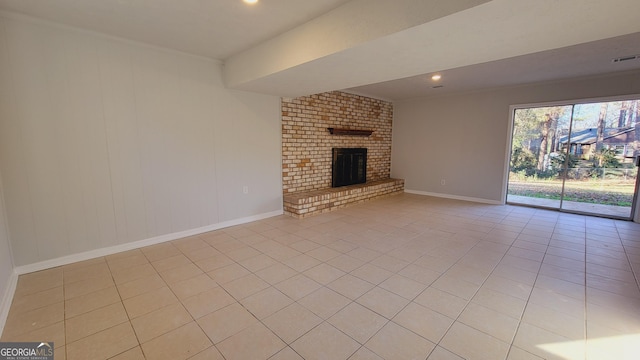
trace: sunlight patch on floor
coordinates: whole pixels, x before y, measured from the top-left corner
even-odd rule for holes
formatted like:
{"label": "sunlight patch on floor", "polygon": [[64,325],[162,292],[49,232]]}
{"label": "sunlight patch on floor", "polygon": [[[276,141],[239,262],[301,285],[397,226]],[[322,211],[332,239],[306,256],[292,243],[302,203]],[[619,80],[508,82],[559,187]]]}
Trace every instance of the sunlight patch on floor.
{"label": "sunlight patch on floor", "polygon": [[[625,335],[593,339],[587,340],[587,359],[605,359],[628,360],[636,360],[640,358],[640,334],[634,334],[630,335]],[[584,340],[576,341],[544,344],[538,345],[539,348],[562,359],[571,360],[581,360],[585,359],[585,344]]]}

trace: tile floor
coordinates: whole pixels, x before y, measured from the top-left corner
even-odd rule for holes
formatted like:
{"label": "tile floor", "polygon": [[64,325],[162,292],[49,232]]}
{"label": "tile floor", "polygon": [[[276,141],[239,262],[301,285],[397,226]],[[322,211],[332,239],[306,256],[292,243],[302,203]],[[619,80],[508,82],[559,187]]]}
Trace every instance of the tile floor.
{"label": "tile floor", "polygon": [[144,248],[21,276],[2,340],[55,341],[56,359],[356,359],[638,359],[640,352],[640,224],[512,206],[496,206],[402,194],[302,220],[282,216]]}

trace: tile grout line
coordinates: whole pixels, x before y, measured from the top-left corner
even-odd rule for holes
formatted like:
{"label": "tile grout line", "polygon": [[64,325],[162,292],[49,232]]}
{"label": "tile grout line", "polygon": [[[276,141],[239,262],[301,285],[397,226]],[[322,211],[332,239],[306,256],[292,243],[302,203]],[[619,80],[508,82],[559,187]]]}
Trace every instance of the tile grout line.
{"label": "tile grout line", "polygon": [[634,267],[634,265],[629,256],[629,254],[620,234],[617,224],[617,222],[615,222],[616,233],[617,233],[622,247],[624,251],[627,262],[628,262],[631,269],[631,272],[634,278],[639,290],[640,290],[640,280],[638,276]]}
{"label": "tile grout line", "polygon": [[[137,345],[140,349],[146,360],[146,356],[143,349],[138,335],[133,326],[132,320],[124,304],[124,300],[117,285],[118,285],[113,274],[111,267],[106,257],[104,257],[105,261],[113,282],[122,306],[127,317],[128,322],[133,332],[136,339],[138,345]],[[151,263],[147,257],[144,252],[140,251],[150,265]],[[114,355],[116,356],[131,350],[136,347],[126,350],[119,354]]]}
{"label": "tile grout line", "polygon": [[[510,347],[505,355],[505,359],[508,358],[516,336],[520,326],[523,317],[526,310],[526,306],[533,291],[535,283],[537,279],[537,275],[536,276],[536,280],[534,280],[531,291],[528,298],[525,303],[525,307],[522,311],[519,319],[518,319],[518,325],[513,333],[510,343],[506,344]],[[485,284],[488,279],[488,277],[492,275],[497,267],[507,255],[510,250],[515,247],[513,245],[517,239],[517,236],[511,243],[507,250],[498,262],[494,267],[487,278],[474,294],[468,302],[471,303],[479,291],[481,287]],[[535,213],[533,213],[529,218],[526,223],[518,234],[520,236],[528,224],[529,224]],[[475,328],[471,326],[467,325],[472,328],[485,334],[495,338],[493,335],[485,333],[484,331]],[[538,274],[543,263],[544,255],[540,263],[537,274]],[[464,309],[462,310],[454,322],[457,321],[464,311]],[[503,340],[497,339],[501,342]],[[465,307],[466,310],[468,303]],[[503,276],[495,275],[501,277]]]}
{"label": "tile grout line", "polygon": [[[408,261],[402,258],[393,256],[388,254],[395,249],[398,249],[407,246],[412,240],[408,239],[404,242],[404,237],[401,244],[395,247],[390,250],[380,251],[374,250],[380,254],[378,256],[365,262],[361,266],[365,264],[370,264],[371,266],[380,267],[380,268],[390,272],[392,275],[379,283],[371,283],[367,280],[362,279],[359,277],[355,277],[370,284],[374,287],[368,290],[354,299],[345,296],[340,293],[337,293],[343,296],[349,300],[346,305],[343,306],[338,310],[331,315],[326,318],[311,310],[313,308],[308,308],[300,302],[304,297],[297,300],[294,300],[285,294],[291,301],[292,299],[292,304],[296,303],[320,318],[320,322],[309,330],[304,333],[294,340],[290,344],[286,342],[278,335],[274,332],[261,320],[257,318],[257,315],[252,313],[242,302],[231,295],[223,285],[218,283],[213,279],[212,275],[204,271],[200,266],[195,264],[195,263],[191,258],[187,257],[189,260],[189,264],[195,266],[206,275],[210,279],[215,282],[217,286],[221,289],[238,304],[244,309],[248,312],[260,323],[265,327],[285,344],[285,346],[274,354],[269,357],[275,357],[275,356],[287,348],[287,347],[295,353],[299,355],[297,351],[293,349],[290,345],[299,339],[315,329],[325,323],[332,328],[343,334],[350,339],[354,341],[359,345],[357,348],[350,356],[358,352],[363,348],[367,347],[363,344],[361,344],[355,339],[346,333],[329,322],[329,319],[337,313],[343,310],[345,307],[355,303],[359,304],[357,300],[373,289],[378,288],[382,289],[402,298],[404,300],[409,300],[408,304],[402,306],[389,320],[384,316],[380,314],[385,320],[384,325],[379,329],[370,337],[365,342],[365,343],[370,340],[380,332],[383,327],[387,326],[391,322],[408,331],[414,334],[427,341],[431,342],[430,340],[416,333],[404,326],[394,322],[393,318],[406,309],[418,297],[428,289],[432,287],[433,283],[434,283],[440,279],[450,271],[454,266],[459,265],[470,266],[462,262],[465,257],[474,249],[483,249],[483,244],[495,243],[492,241],[488,240],[487,241],[488,237],[483,237],[478,240],[474,235],[469,232],[474,229],[469,229],[465,226],[459,229],[460,230],[454,234],[469,235],[469,240],[474,239],[473,245],[464,251],[464,254],[460,255],[453,263],[447,266],[445,270],[438,275],[428,286],[411,299],[408,299],[404,296],[399,295],[400,293],[404,294],[408,291],[413,288],[413,284],[412,286],[406,288],[406,291],[401,291],[397,292],[390,290],[388,290],[380,285],[389,279],[394,276],[399,276],[405,278],[412,279],[404,275],[398,273],[402,271],[402,270],[415,263],[418,260]],[[560,248],[561,244],[556,244],[555,242],[552,246],[553,236],[554,232],[561,228],[564,231],[568,230],[559,226],[564,224],[568,226],[573,226],[573,224],[577,223],[578,218],[574,221],[574,217],[570,219],[568,218],[564,220],[571,220],[569,221],[565,221],[559,217],[555,217],[555,220],[553,226],[553,230],[550,236],[547,240],[544,253],[533,248],[529,249],[528,247],[522,247],[514,245],[517,240],[517,237],[523,234],[523,233],[529,224],[534,224],[533,220],[537,219],[536,218],[535,213],[527,213],[528,220],[523,226],[519,219],[521,216],[523,221],[526,216],[522,216],[526,213],[516,213],[512,210],[506,215],[501,215],[501,222],[493,222],[498,218],[490,215],[490,227],[492,228],[485,232],[486,223],[475,223],[482,228],[477,230],[478,236],[481,234],[488,235],[490,231],[500,228],[504,221],[505,221],[512,215],[517,215],[514,224],[519,224],[516,226],[522,226],[517,233],[518,235],[512,240],[510,240],[510,243],[502,255],[499,260],[497,260],[486,277],[474,292],[473,295],[469,296],[469,300],[465,301],[465,305],[444,333],[444,335],[436,342],[434,348],[428,353],[427,357],[431,356],[442,340],[451,329],[452,325],[458,322],[464,312],[475,298],[491,276],[494,275],[502,278],[504,277],[497,273],[496,272],[499,266],[512,249],[523,249],[529,251],[533,251],[538,252],[543,254],[542,259],[538,261],[540,262],[532,284],[532,289],[524,303],[524,306],[521,312],[518,320],[518,324],[514,332],[507,352],[505,357],[508,357],[512,350],[515,345],[513,343],[521,327],[523,317],[530,305],[530,301],[532,297],[532,294],[535,289],[535,284],[541,279],[539,275],[543,275],[543,279],[549,277],[562,280],[562,278],[550,275],[541,274],[541,270],[545,263],[544,262],[548,255],[553,255],[555,259],[555,257],[560,255],[554,255],[556,253],[551,251],[551,249]],[[584,287],[584,292],[583,313],[584,317],[583,324],[583,332],[585,355],[586,356],[588,352],[586,348],[588,343],[587,339],[588,333],[587,323],[588,325],[587,316],[587,294],[588,290],[587,281],[587,268],[588,266],[587,261],[589,253],[592,253],[598,249],[596,249],[588,253],[589,246],[587,239],[587,227],[586,219],[582,216],[582,220],[585,221],[585,232],[583,248],[584,250],[583,261],[584,259],[584,265],[582,269],[584,273],[582,277],[582,284]],[[322,243],[316,243],[333,250],[339,253],[338,257],[339,256],[346,255],[350,251],[355,250],[353,249],[343,253],[343,250],[339,250],[329,246],[337,241],[345,241],[357,247],[355,248],[360,248],[373,250],[374,248],[379,248],[379,245],[384,247],[385,246],[384,242],[379,244],[376,242],[372,243],[354,242],[342,238],[333,241],[329,244],[325,244],[326,241]],[[396,271],[387,270],[387,267],[384,267],[373,264],[372,262],[385,255],[401,261],[408,263]],[[66,335],[66,328],[67,326],[66,311],[72,308],[67,309],[67,303],[65,299],[67,289],[64,282],[66,275],[63,268],[61,271],[63,280],[62,284],[63,288],[62,290],[63,298],[63,317],[62,321],[63,325],[63,329],[65,336],[65,341],[63,345],[65,346],[65,355],[69,349],[68,350]],[[626,250],[628,250],[624,243],[620,234],[621,228],[617,225],[622,223],[615,222],[616,231],[618,235],[618,240],[621,243],[627,262],[631,267],[631,271],[636,283],[636,286],[640,287],[638,284],[638,277],[631,262],[632,254]],[[467,220],[471,221],[472,217],[476,222],[481,220],[490,212],[485,210],[482,215],[477,215],[477,209],[463,208],[463,212],[461,216],[455,218],[458,220]],[[122,297],[121,290],[118,285],[115,281],[116,277],[113,276],[120,274],[115,274],[112,270],[110,262],[105,258],[107,257],[102,257],[102,260],[106,265],[109,270],[111,280],[117,292],[119,298],[119,302],[124,308],[124,301]],[[233,263],[249,271],[250,272],[246,275],[251,274],[255,276],[268,284],[268,287],[264,290],[272,288],[280,292],[281,292],[275,285],[268,282],[256,274],[264,268],[254,270],[256,271],[251,270],[236,260],[232,259]],[[320,260],[320,263],[308,268],[303,271],[299,271],[294,269],[297,274],[293,276],[304,275],[304,271],[306,271],[320,265],[324,264],[333,267],[345,273],[341,277],[348,275],[355,276],[351,274],[355,269],[348,272],[330,264],[329,263],[333,258],[325,260]],[[374,215],[369,219],[377,219],[377,215],[372,212],[367,212],[367,216],[361,218],[359,217],[354,217],[353,224],[357,224],[358,226],[368,224],[365,222],[361,222],[369,216]],[[142,352],[143,356],[145,356],[137,334],[133,328],[132,320],[125,307],[125,311],[127,318],[128,322],[133,330],[136,341]],[[175,291],[180,289],[176,288],[175,290],[162,278],[163,283],[171,292],[177,299],[178,303],[184,308],[183,300],[180,299]],[[295,227],[289,226],[290,222],[282,221],[278,226],[274,226],[274,228],[278,228],[287,229],[293,231],[301,231],[302,229],[295,230]],[[428,228],[438,229],[438,231],[442,231],[443,228],[447,228],[447,226],[441,227],[432,222],[426,222],[421,225],[421,227]],[[271,257],[265,253],[258,249],[253,247],[256,243],[251,242],[251,245],[247,242],[240,240],[246,246],[253,248],[263,254],[268,256],[272,259],[276,261],[276,263],[285,265],[281,261]],[[398,229],[402,228],[409,225],[421,221],[416,219],[416,217],[408,217],[405,219],[412,219],[411,222],[402,226],[390,225]],[[326,284],[323,282],[317,282],[321,285],[319,288],[314,290],[311,294],[321,289],[325,289],[331,291],[335,291],[327,285],[332,282]],[[192,312],[188,312],[191,320],[190,322],[195,322],[199,329],[206,335],[203,329],[191,313]],[[444,212],[437,213],[443,216],[452,216],[450,207],[446,207]],[[141,251],[141,253],[154,270],[154,274],[159,274],[145,253]],[[384,240],[388,241],[394,239],[390,232],[384,232]],[[297,235],[302,239],[313,242],[315,243],[315,241],[311,240],[307,237],[303,235],[299,235],[295,232],[291,232],[287,231],[291,234]],[[523,259],[527,259],[526,253],[521,253],[517,255],[510,255]],[[172,242],[171,243],[180,251],[179,254],[187,256],[185,252],[180,248]],[[443,247],[445,244],[439,244],[439,246],[433,249],[429,249],[428,251],[424,252],[422,256],[437,248]],[[419,238],[420,234],[424,234],[428,232],[425,230],[416,235],[410,238],[413,239]],[[475,329],[472,325],[471,328],[489,336],[494,337],[494,336],[485,332],[481,330]],[[291,243],[281,243],[277,242],[281,245],[285,247],[290,248]],[[551,330],[547,330],[544,328],[547,331],[559,335],[563,331],[558,332]],[[615,263],[609,264],[611,263],[606,263],[603,266],[609,267],[615,265]],[[417,208],[420,212],[422,218],[429,215],[422,214],[423,210]],[[217,250],[214,246],[209,243],[205,241],[206,244],[212,248]],[[395,201],[394,204],[405,204],[408,202],[401,202]],[[522,349],[523,348],[518,348],[518,350],[526,352],[532,355],[532,353]],[[441,290],[442,291],[453,296],[460,296],[452,294],[447,291]],[[125,352],[130,351],[136,347],[128,349],[120,353],[121,354]],[[591,260],[601,262],[600,257]],[[491,247],[487,247],[487,251],[490,251],[494,252]],[[75,279],[77,274],[68,274],[71,276]],[[500,244],[505,245],[509,242],[503,243],[497,242],[494,244]],[[566,249],[571,250],[576,247],[565,247]],[[371,248],[366,245],[375,245],[376,247]],[[169,332],[181,327],[185,325],[183,325],[175,328],[169,331]],[[617,294],[606,290],[602,290],[608,293]],[[372,310],[365,306],[366,308],[375,313],[378,314],[377,312]],[[217,349],[216,345],[211,341],[213,347]],[[467,279],[463,277],[459,277],[459,279],[463,280]],[[242,299],[242,300],[254,295],[252,294]],[[501,294],[508,295],[500,291],[498,292]],[[579,295],[580,290],[574,294]],[[581,250],[579,248],[575,250],[577,252]],[[110,328],[120,325],[120,324],[109,327]],[[306,253],[298,251],[301,254],[306,254]],[[307,227],[305,229],[310,229],[313,227]],[[568,258],[572,258],[574,256],[567,256]],[[563,281],[574,282],[569,280],[565,280]],[[162,336],[167,333],[162,334],[157,336]],[[370,220],[374,222],[379,220]],[[393,266],[393,263],[387,264]],[[255,293],[254,293],[255,294],[259,293],[261,290]],[[77,339],[73,342],[80,340],[81,339]],[[249,267],[253,268],[256,266],[251,266]],[[578,265],[578,269],[576,271],[580,271]],[[272,239],[267,237],[267,239],[272,240]],[[459,243],[464,245],[464,242]],[[424,283],[420,282],[419,283],[424,285]],[[225,253],[219,252],[223,255]],[[279,281],[286,281],[287,279]],[[554,283],[550,285],[554,285],[554,289],[555,287]],[[425,206],[421,206],[422,209]],[[465,209],[470,211],[464,211]],[[557,233],[561,235],[563,233]],[[505,240],[509,240],[506,237]],[[453,276],[456,274],[450,274]],[[505,278],[509,280],[509,277]],[[69,290],[75,290],[74,288]],[[207,351],[205,349],[201,351]],[[537,223],[536,221],[536,226],[538,226]],[[190,354],[193,355],[198,355],[196,354]],[[545,219],[547,217],[542,217]],[[240,261],[247,260],[244,259]],[[156,260],[160,261],[161,259]],[[239,239],[243,237],[237,238]],[[527,279],[529,278],[527,275]],[[335,281],[335,279],[331,282]],[[557,286],[561,286],[561,284]],[[308,294],[304,296],[308,296]],[[100,307],[102,308],[106,306]],[[434,311],[436,310],[430,309]],[[435,311],[439,313],[439,311]],[[202,291],[198,292],[201,293]],[[238,234],[238,232],[235,233]],[[471,241],[468,242],[471,243]],[[397,254],[400,255],[400,253]]]}
{"label": "tile grout line", "polygon": [[[550,243],[558,223],[559,217],[556,217],[554,223],[553,230],[550,236],[549,240],[546,245],[546,249],[542,259],[541,259],[539,267],[532,285],[532,289],[527,298],[525,302],[525,305],[518,320],[518,324],[514,333],[512,339],[509,349],[507,353],[506,358],[508,358],[514,345],[514,342],[517,335],[523,322],[523,318],[529,304],[532,294],[535,289],[535,285],[538,279],[539,274],[550,246]],[[526,349],[520,349],[524,351],[530,354]],[[531,354],[535,356],[535,354]]]}
{"label": "tile grout line", "polygon": [[588,288],[587,279],[588,275],[587,270],[587,262],[588,256],[587,252],[588,248],[586,219],[585,222],[585,228],[584,251],[584,292],[583,315],[584,318],[583,323],[583,344],[584,356],[585,360],[587,359],[587,345],[588,333],[587,310]]}

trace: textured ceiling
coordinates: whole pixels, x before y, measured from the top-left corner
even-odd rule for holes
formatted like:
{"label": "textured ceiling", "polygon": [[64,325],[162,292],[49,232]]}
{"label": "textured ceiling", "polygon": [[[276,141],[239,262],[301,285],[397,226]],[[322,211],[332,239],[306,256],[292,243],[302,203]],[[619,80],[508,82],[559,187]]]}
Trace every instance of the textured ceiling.
{"label": "textured ceiling", "polygon": [[[534,1],[492,0],[264,0],[251,7],[238,0],[0,0],[0,11],[23,14],[93,31],[173,49],[224,61],[225,82],[231,88],[285,96],[296,96],[331,90],[344,90],[385,99],[396,100],[488,88],[636,70],[640,70],[640,60],[611,64],[612,57],[640,54],[640,24],[637,20],[640,4],[638,0],[538,0]],[[427,74],[442,72],[441,88],[435,89]]]}

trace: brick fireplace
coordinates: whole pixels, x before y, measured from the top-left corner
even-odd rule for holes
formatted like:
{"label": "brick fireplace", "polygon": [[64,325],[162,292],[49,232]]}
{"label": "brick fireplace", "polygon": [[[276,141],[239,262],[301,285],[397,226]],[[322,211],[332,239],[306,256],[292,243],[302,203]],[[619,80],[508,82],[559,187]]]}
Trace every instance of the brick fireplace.
{"label": "brick fireplace", "polygon": [[[404,191],[404,181],[390,178],[393,107],[391,102],[336,91],[291,99],[282,98],[282,143],[284,207],[285,213],[297,217],[304,217],[312,214],[329,211],[356,202]],[[337,188],[332,188],[332,148],[367,148],[366,183]]]}

